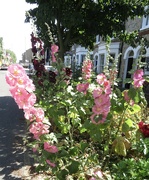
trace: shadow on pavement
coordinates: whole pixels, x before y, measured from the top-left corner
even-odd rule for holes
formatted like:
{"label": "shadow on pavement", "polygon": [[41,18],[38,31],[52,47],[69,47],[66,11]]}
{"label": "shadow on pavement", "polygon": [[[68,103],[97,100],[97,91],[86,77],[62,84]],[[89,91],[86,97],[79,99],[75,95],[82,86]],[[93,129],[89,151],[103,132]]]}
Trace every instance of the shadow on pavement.
{"label": "shadow on pavement", "polygon": [[22,178],[18,177],[13,177],[11,174],[13,171],[18,169],[25,165],[31,165],[31,162],[27,152],[26,148],[23,144],[23,137],[25,136],[26,130],[26,123],[24,118],[23,111],[19,109],[17,105],[11,96],[7,96],[3,97],[0,97],[0,179],[7,180],[18,180]]}

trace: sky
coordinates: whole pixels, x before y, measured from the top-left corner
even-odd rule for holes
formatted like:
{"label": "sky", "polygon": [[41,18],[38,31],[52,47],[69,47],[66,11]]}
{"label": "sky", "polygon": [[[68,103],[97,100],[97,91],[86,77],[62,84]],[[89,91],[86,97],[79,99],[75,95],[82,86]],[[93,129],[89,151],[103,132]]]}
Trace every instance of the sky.
{"label": "sky", "polygon": [[0,37],[4,38],[3,39],[3,48],[5,49],[9,49],[15,53],[17,57],[17,61],[21,60],[22,58],[22,53],[26,51],[27,49],[31,48],[30,34],[32,33],[33,29],[34,28],[32,24],[28,23],[24,23],[25,17],[25,12],[30,9],[34,8],[36,6],[25,2],[25,0],[2,0],[0,4]]}

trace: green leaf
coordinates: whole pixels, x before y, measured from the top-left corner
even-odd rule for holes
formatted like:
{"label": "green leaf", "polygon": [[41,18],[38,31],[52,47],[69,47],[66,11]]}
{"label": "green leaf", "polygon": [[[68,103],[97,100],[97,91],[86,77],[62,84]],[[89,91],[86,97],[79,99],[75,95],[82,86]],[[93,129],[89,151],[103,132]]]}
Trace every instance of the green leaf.
{"label": "green leaf", "polygon": [[75,160],[72,161],[70,166],[68,166],[69,173],[72,174],[77,173],[78,172],[80,163],[77,161],[73,161]]}
{"label": "green leaf", "polygon": [[85,147],[88,147],[88,143],[84,142],[82,142],[80,143],[82,152],[85,152],[83,151],[87,148]]}
{"label": "green leaf", "polygon": [[141,107],[139,105],[135,104],[132,106],[131,105],[131,109],[130,114],[133,114],[138,112],[141,111]]}
{"label": "green leaf", "polygon": [[118,141],[115,147],[115,152],[119,155],[126,156],[126,150],[124,142],[120,141]]}
{"label": "green leaf", "polygon": [[123,123],[122,128],[123,133],[124,132],[128,132],[133,126],[133,121],[130,119],[128,119]]}

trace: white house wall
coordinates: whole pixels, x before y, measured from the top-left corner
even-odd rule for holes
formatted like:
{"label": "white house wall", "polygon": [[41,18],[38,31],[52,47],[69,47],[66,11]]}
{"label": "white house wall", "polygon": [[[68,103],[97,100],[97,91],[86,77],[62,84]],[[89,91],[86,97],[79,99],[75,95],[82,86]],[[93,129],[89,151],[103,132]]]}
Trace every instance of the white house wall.
{"label": "white house wall", "polygon": [[[137,46],[137,48],[134,48],[130,46],[131,47],[128,47],[124,53],[123,62],[124,60],[124,68],[123,79],[122,77],[123,81],[122,86],[124,89],[125,85],[125,81],[127,72],[128,60],[130,56],[129,57],[130,52],[133,52],[133,56],[131,56],[133,59],[133,63],[135,63],[134,65],[134,69],[137,69],[137,61],[139,57],[141,48],[141,46]],[[145,57],[149,57],[149,48],[144,48],[146,49],[146,53],[144,55]],[[149,72],[147,71],[143,72],[146,74],[144,75],[149,75]]]}
{"label": "white house wall", "polygon": [[[96,63],[96,57],[98,57],[97,60],[97,64],[96,71],[97,73],[101,73],[100,70],[100,56],[103,55],[104,55],[104,66],[106,62],[106,58],[108,51],[107,53],[106,44],[104,43],[102,43],[98,45],[98,51],[96,51],[96,53],[94,55],[94,66]],[[119,54],[119,49],[120,43],[118,42],[111,42],[111,44],[109,46],[110,54],[115,54],[115,58],[117,58]]]}

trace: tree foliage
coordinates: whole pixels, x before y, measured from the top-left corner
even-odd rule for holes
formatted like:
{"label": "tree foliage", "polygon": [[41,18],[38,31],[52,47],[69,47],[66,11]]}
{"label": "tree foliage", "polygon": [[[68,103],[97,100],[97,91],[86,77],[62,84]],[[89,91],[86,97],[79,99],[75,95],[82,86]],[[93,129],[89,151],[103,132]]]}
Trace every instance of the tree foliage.
{"label": "tree foliage", "polygon": [[2,60],[3,56],[3,39],[4,38],[0,37],[0,60]]}
{"label": "tree foliage", "polygon": [[16,55],[12,50],[6,49],[6,54],[10,54],[9,55],[11,59],[11,62],[14,63],[16,63],[17,60]]}
{"label": "tree foliage", "polygon": [[26,3],[37,4],[37,7],[28,11],[26,15],[26,23],[32,18],[37,28],[37,32],[39,36],[44,42],[45,46],[49,46],[51,42],[47,32],[48,31],[46,23],[47,23],[54,38],[54,42],[60,47],[60,51],[62,54],[66,51],[70,49],[73,44],[79,44],[88,47],[88,46],[92,48],[95,40],[95,35],[99,34],[103,36],[110,35],[108,36],[113,36],[113,34],[120,34],[125,32],[125,23],[128,17],[133,18],[137,16],[141,16],[147,13],[144,8],[149,2],[148,0],[141,0],[143,1],[135,0],[59,0],[26,0]]}

